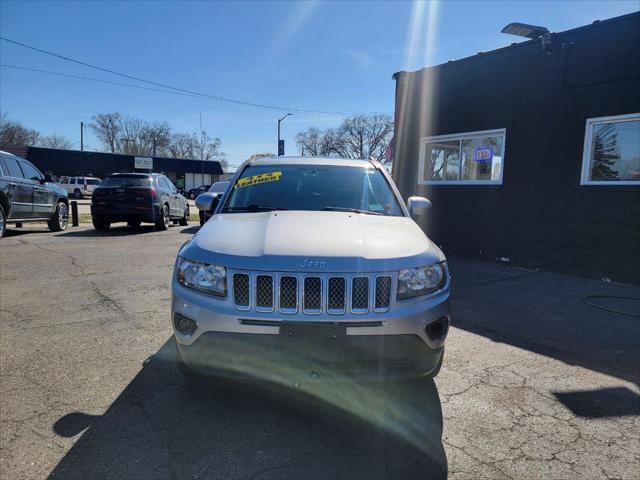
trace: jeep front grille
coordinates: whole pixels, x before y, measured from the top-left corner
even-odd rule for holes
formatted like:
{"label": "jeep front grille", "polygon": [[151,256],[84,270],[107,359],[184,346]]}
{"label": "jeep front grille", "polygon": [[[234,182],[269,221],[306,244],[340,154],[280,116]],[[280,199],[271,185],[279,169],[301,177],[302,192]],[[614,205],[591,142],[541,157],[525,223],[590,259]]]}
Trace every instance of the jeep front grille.
{"label": "jeep front grille", "polygon": [[256,308],[261,311],[272,311],[274,303],[273,300],[274,297],[273,292],[273,277],[269,275],[257,275],[256,280]]}
{"label": "jeep front grille", "polygon": [[280,279],[280,311],[287,313],[295,313],[297,310],[298,302],[297,285],[297,278],[290,276],[282,276]]}
{"label": "jeep front grille", "polygon": [[345,278],[341,277],[330,277],[328,283],[328,294],[327,309],[328,313],[336,314],[345,313],[346,293],[346,285]]}
{"label": "jeep front grille", "polygon": [[393,277],[388,274],[312,274],[278,273],[236,271],[231,273],[232,283],[232,293],[231,297],[236,308],[244,311],[253,310],[257,312],[268,313],[318,315],[324,313],[333,315],[376,313],[386,312],[390,309],[392,291],[394,287]]}
{"label": "jeep front grille", "polygon": [[303,302],[304,306],[304,313],[317,314],[322,312],[322,281],[320,277],[314,277],[308,277],[304,278]]}
{"label": "jeep front grille", "polygon": [[352,312],[357,313],[365,312],[368,310],[369,300],[369,285],[367,277],[354,277],[352,280],[351,306]]}
{"label": "jeep front grille", "polygon": [[376,278],[375,293],[375,299],[374,310],[380,312],[387,311],[389,308],[391,292],[391,286],[392,280],[390,276],[379,276]]}
{"label": "jeep front grille", "polygon": [[250,295],[249,274],[234,274],[233,277],[234,281],[233,284],[234,302],[236,306],[241,309],[248,310],[250,306]]}

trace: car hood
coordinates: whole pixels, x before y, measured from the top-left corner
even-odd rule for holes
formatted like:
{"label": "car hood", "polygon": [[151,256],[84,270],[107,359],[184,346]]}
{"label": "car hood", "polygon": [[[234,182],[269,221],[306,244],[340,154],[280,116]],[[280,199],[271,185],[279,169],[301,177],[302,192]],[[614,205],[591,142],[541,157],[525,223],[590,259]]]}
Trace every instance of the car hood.
{"label": "car hood", "polygon": [[417,224],[410,218],[337,212],[293,211],[275,211],[273,212],[222,214],[214,215],[183,250],[181,255],[210,263],[217,262],[230,267],[239,268],[279,270],[370,271],[407,266],[414,266],[434,263],[444,260],[442,252],[426,236]]}

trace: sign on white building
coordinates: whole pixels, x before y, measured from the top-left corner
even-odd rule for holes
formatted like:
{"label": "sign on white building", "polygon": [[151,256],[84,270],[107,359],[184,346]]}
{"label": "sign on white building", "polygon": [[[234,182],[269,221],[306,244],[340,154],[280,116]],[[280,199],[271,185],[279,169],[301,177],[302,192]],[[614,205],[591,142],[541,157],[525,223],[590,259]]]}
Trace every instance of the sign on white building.
{"label": "sign on white building", "polygon": [[145,169],[152,170],[153,168],[153,158],[149,157],[140,157],[136,156],[135,158],[134,156],[134,168],[137,169]]}

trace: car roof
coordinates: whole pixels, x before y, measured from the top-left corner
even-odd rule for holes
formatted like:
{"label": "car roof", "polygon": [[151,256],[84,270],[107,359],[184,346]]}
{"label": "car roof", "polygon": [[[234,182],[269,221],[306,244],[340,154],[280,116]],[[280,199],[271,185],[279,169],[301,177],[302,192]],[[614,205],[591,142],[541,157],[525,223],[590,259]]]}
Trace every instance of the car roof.
{"label": "car roof", "polygon": [[371,161],[363,159],[349,159],[341,158],[317,157],[275,156],[270,157],[262,157],[251,162],[251,165],[283,165],[287,164],[294,165],[317,165],[340,166],[361,167],[368,168],[373,166]]}
{"label": "car roof", "polygon": [[156,176],[160,174],[150,173],[148,174],[136,172],[127,173],[123,172],[119,172],[117,173],[113,173],[107,176],[112,177],[116,176],[137,177],[143,177]]}
{"label": "car roof", "polygon": [[22,157],[16,155],[12,153],[6,151],[0,150],[0,154],[12,157],[31,163],[26,159]]}

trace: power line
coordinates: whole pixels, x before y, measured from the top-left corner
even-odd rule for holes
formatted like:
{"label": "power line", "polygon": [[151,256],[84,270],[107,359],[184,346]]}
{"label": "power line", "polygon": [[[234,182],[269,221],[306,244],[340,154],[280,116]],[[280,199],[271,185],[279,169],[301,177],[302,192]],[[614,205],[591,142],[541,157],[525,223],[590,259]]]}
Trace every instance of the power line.
{"label": "power line", "polygon": [[183,93],[169,90],[149,87],[127,83],[112,81],[79,75],[72,74],[25,67],[8,64],[0,64],[1,67],[46,74],[82,80],[102,83],[139,89],[163,93],[183,96],[195,98],[206,99],[208,98],[199,95]]}
{"label": "power line", "polygon": [[[272,110],[294,112],[299,113],[334,116],[336,115],[347,116],[351,113],[345,112],[333,112],[302,109],[266,104],[256,103],[224,97],[211,95],[187,89],[180,88],[154,81],[148,80],[95,65],[46,50],[30,45],[0,36],[0,40],[25,48],[70,62],[122,77],[132,80],[163,88],[163,91],[169,90],[187,95],[240,105]],[[135,87],[129,84],[121,84],[118,82],[111,82],[103,80],[92,79],[90,80],[123,85]],[[40,71],[42,73],[48,73],[72,77],[74,75]],[[10,68],[20,68],[26,70],[28,68],[11,66]],[[91,78],[85,77],[85,81]],[[30,70],[37,71],[35,68]]]}

